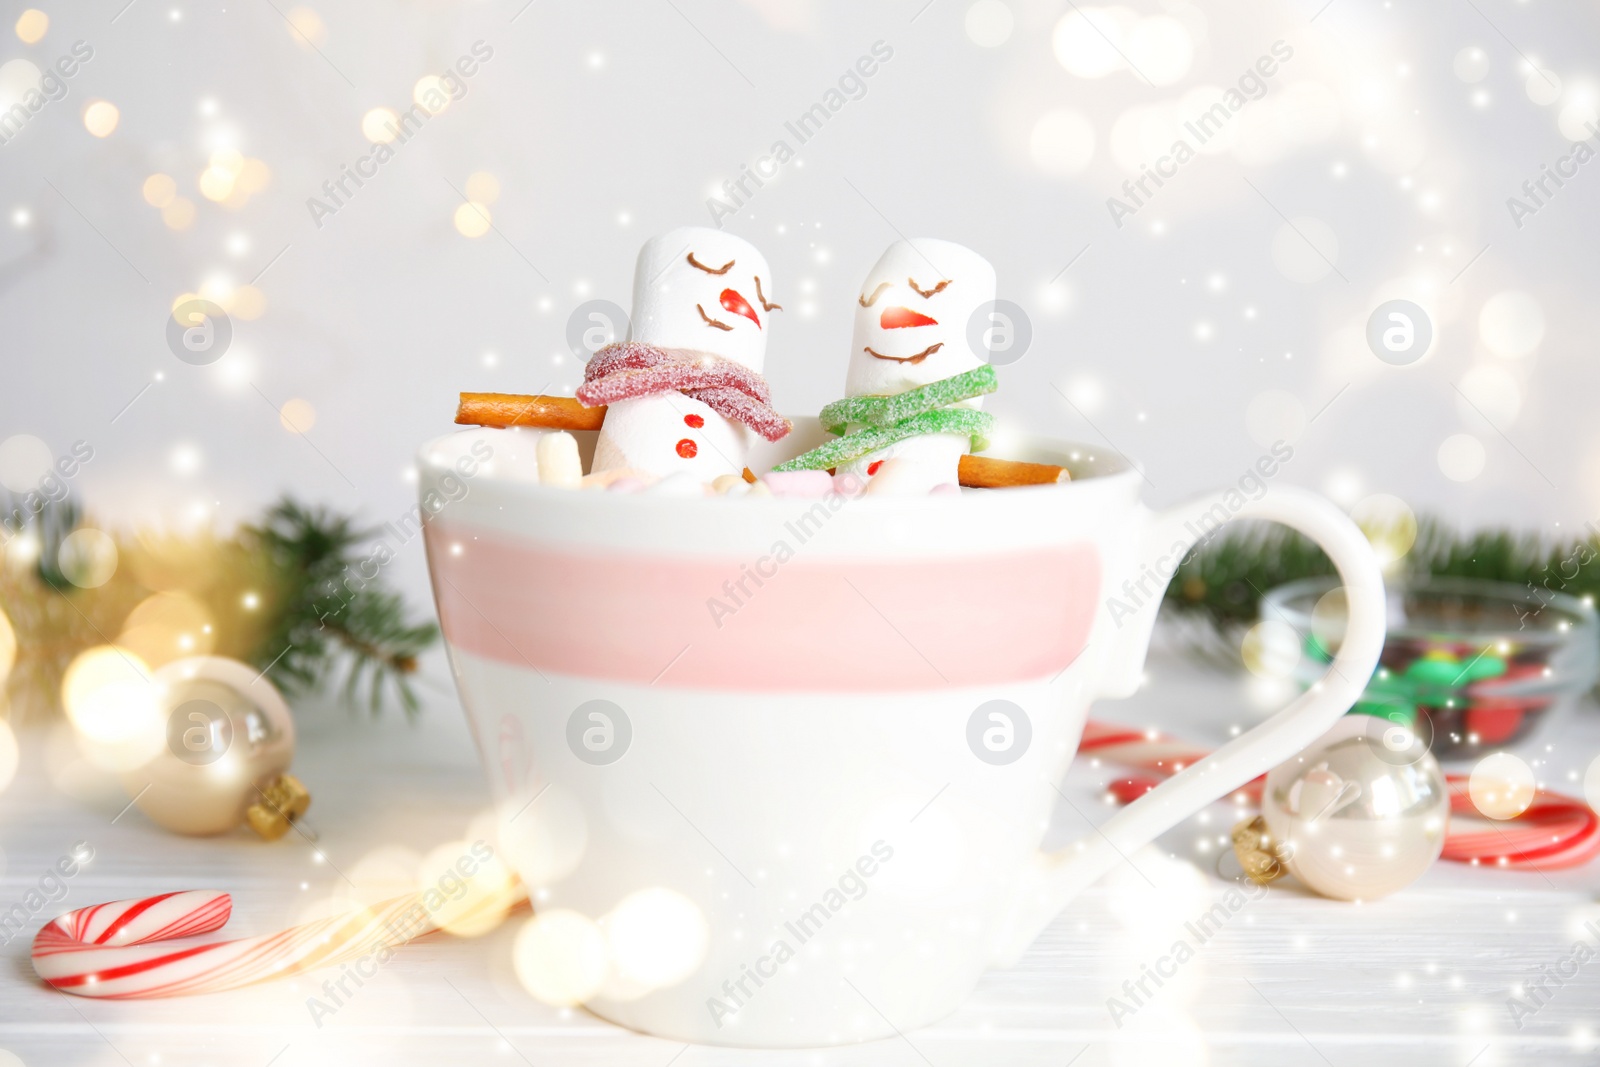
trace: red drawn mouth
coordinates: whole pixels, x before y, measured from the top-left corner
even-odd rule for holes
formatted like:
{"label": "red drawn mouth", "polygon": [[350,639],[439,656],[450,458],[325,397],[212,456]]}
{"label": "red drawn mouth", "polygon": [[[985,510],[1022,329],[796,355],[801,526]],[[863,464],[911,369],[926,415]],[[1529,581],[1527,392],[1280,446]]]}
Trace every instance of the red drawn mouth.
{"label": "red drawn mouth", "polygon": [[740,293],[732,288],[722,290],[719,299],[720,304],[726,311],[746,317],[756,324],[759,329],[761,324],[756,312]]}
{"label": "red drawn mouth", "polygon": [[864,348],[865,352],[879,359],[913,365],[917,365],[924,361],[928,356],[936,352],[943,347],[943,342],[933,344],[924,350],[911,356],[903,357],[894,357],[877,352],[869,346]]}
{"label": "red drawn mouth", "polygon": [[906,328],[930,325],[938,325],[937,320],[902,306],[885,307],[880,317],[880,326],[884,329]]}

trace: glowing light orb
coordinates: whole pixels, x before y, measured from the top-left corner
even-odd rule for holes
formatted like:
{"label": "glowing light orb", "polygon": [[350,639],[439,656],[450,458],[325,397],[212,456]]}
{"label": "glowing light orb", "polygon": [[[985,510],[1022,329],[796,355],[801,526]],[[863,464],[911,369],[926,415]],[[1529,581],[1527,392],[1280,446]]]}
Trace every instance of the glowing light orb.
{"label": "glowing light orb", "polygon": [[109,137],[117,128],[120,118],[119,109],[112,103],[102,100],[95,100],[86,105],[83,112],[83,120],[86,130],[92,135],[98,138]]}
{"label": "glowing light orb", "polygon": [[623,977],[657,988],[674,985],[695,972],[705,958],[709,939],[709,931],[705,918],[693,901],[671,889],[655,887],[630,894],[600,921],[616,968]]}
{"label": "glowing light orb", "polygon": [[1469,794],[1477,810],[1486,817],[1497,820],[1506,820],[1514,818],[1526,810],[1533,801],[1536,788],[1535,776],[1530,766],[1520,758],[1508,752],[1498,752],[1484,758],[1474,768],[1469,779]]}
{"label": "glowing light orb", "polygon": [[1441,444],[1437,453],[1437,461],[1441,471],[1447,478],[1457,482],[1468,482],[1474,480],[1484,469],[1486,462],[1486,451],[1481,441],[1470,434],[1460,433],[1446,438]]}
{"label": "glowing light orb", "polygon": [[72,584],[81,588],[98,588],[111,579],[117,569],[118,553],[114,540],[102,531],[84,526],[74,531],[63,540],[58,553],[58,563],[62,572]]}
{"label": "glowing light orb", "polygon": [[1416,517],[1411,508],[1400,498],[1387,494],[1373,494],[1360,501],[1351,510],[1351,517],[1361,529],[1378,555],[1380,562],[1386,565],[1403,557],[1408,553],[1415,542],[1418,527]]}
{"label": "glowing light orb", "polygon": [[1490,298],[1484,305],[1479,316],[1479,336],[1486,347],[1495,354],[1507,358],[1520,358],[1533,352],[1542,341],[1545,331],[1545,322],[1541,306],[1533,296],[1519,291],[1504,291]]}
{"label": "glowing light orb", "polygon": [[518,931],[513,947],[513,966],[519,980],[528,993],[541,1002],[553,1006],[570,1006],[582,1003],[596,994],[604,982],[609,968],[609,954],[606,936],[593,921],[573,910],[555,909],[540,912]]}
{"label": "glowing light orb", "polygon": [[31,8],[24,11],[18,19],[14,27],[16,35],[23,43],[32,45],[44,38],[49,26],[49,18],[45,12]]}

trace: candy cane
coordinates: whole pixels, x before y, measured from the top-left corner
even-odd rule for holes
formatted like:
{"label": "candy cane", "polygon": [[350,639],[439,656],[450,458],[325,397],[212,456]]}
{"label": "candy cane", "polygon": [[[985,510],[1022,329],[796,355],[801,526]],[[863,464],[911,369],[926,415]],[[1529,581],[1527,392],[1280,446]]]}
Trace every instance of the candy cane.
{"label": "candy cane", "polygon": [[[163,942],[217,931],[231,916],[231,896],[219,890],[184,891],[90,906],[64,914],[42,927],[32,943],[32,963],[37,974],[55,989],[82,996],[113,999],[155,998],[218,992],[361,958],[440,929],[419,893],[397,897],[369,908],[319,920],[270,935],[179,947]],[[504,906],[506,899],[487,896],[458,916],[466,921],[485,908]]]}
{"label": "candy cane", "polygon": [[[1583,801],[1555,793],[1540,793],[1528,809],[1512,820],[1484,829],[1459,828],[1448,832],[1442,856],[1452,861],[1503,868],[1558,869],[1580,866],[1600,854],[1600,817]],[[1153,773],[1114,781],[1108,788],[1117,800],[1127,804],[1160,783],[1158,776],[1169,777],[1209,755],[1209,751],[1152,730],[1144,731],[1089,720],[1084,730],[1079,752]],[[1469,775],[1446,775],[1453,814],[1470,816],[1478,811],[1469,794]],[[1236,794],[1258,803],[1265,775],[1241,787]]]}

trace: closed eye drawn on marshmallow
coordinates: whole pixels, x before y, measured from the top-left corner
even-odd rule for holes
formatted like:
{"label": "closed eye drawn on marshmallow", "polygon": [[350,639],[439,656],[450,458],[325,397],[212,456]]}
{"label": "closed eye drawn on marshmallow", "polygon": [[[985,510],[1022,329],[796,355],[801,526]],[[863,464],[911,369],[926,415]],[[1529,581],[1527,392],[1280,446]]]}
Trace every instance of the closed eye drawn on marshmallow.
{"label": "closed eye drawn on marshmallow", "polygon": [[782,310],[782,305],[770,302],[765,297],[762,288],[759,276],[755,277],[755,287],[759,302],[762,304],[763,310],[767,311]]}
{"label": "closed eye drawn on marshmallow", "polygon": [[692,250],[687,257],[687,262],[694,267],[712,275],[724,275],[735,265],[735,260],[731,259],[720,268],[712,268],[698,261]]}
{"label": "closed eye drawn on marshmallow", "polygon": [[892,283],[888,282],[884,282],[874,289],[870,296],[862,296],[858,297],[858,302],[861,307],[869,307],[873,305],[885,290],[891,287]]}
{"label": "closed eye drawn on marshmallow", "polygon": [[907,281],[911,288],[925,299],[930,298],[942,291],[952,283],[947,279],[940,281],[930,289],[925,290],[919,287],[913,278],[908,277]]}
{"label": "closed eye drawn on marshmallow", "polygon": [[704,322],[709,326],[726,331],[732,331],[732,326],[710,317],[706,313],[701,305],[697,304],[696,308]]}

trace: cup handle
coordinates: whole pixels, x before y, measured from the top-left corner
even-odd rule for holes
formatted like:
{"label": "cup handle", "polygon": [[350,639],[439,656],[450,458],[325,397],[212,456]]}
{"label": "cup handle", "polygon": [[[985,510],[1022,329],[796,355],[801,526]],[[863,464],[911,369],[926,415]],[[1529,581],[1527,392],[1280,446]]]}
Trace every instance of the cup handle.
{"label": "cup handle", "polygon": [[[1385,634],[1386,614],[1382,574],[1369,542],[1350,519],[1322,497],[1304,490],[1280,487],[1239,505],[1236,490],[1218,491],[1161,513],[1144,510],[1136,554],[1108,572],[1108,587],[1097,626],[1112,642],[1103,670],[1099,696],[1122,697],[1137,689],[1159,604],[1177,565],[1199,539],[1234,517],[1278,521],[1311,537],[1332,560],[1344,585],[1348,603],[1348,624],[1342,645],[1323,677],[1276,715],[1146,793],[1078,842],[1056,852],[1039,852],[1025,880],[1015,919],[999,946],[997,966],[1012,963],[1074,896],[1140,848],[1187,817],[1307,748],[1354,705],[1377,665]],[[1127,585],[1109,576],[1128,574]]]}

